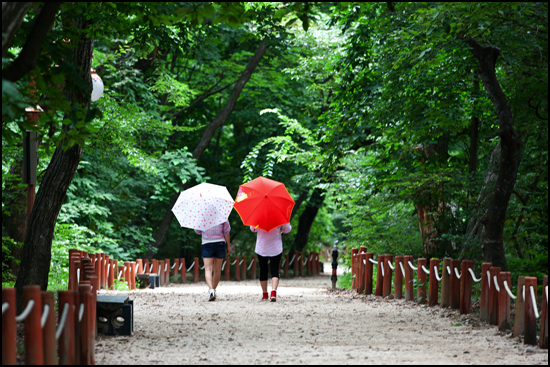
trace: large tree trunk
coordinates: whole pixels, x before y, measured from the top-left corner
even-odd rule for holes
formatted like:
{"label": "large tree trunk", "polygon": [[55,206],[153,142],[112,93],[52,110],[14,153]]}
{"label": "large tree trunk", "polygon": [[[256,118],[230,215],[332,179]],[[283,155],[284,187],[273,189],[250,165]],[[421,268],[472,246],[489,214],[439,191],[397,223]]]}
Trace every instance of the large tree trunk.
{"label": "large tree trunk", "polygon": [[299,218],[299,223],[297,233],[295,237],[294,249],[298,251],[302,251],[308,243],[309,234],[313,223],[318,212],[325,198],[323,194],[325,190],[319,188],[315,188],[308,203],[306,207],[302,213]]}
{"label": "large tree trunk", "polygon": [[[216,130],[225,122],[232,112],[239,97],[242,91],[267,50],[267,46],[265,42],[261,42],[254,55],[236,83],[225,106],[209,124],[204,131],[202,136],[193,153],[192,157],[198,161],[208,146]],[[150,250],[145,255],[146,258],[151,258],[154,253],[160,246],[164,240],[174,217],[171,210],[177,199],[180,193],[174,193],[169,202],[163,219],[154,237],[154,241]],[[182,184],[180,189],[184,190],[186,186]]]}
{"label": "large tree trunk", "polygon": [[507,270],[507,265],[504,250],[503,235],[507,209],[512,192],[516,182],[518,168],[520,163],[521,140],[515,133],[513,127],[513,118],[511,109],[497,79],[495,69],[496,61],[500,53],[500,49],[490,46],[486,47],[481,45],[474,39],[470,37],[465,41],[470,47],[472,54],[478,59],[480,75],[485,88],[495,108],[499,124],[500,154],[495,185],[487,200],[487,205],[480,221],[484,226],[482,238],[482,246],[484,260],[491,263],[495,266]]}
{"label": "large tree trunk", "polygon": [[[82,147],[75,144],[68,148],[63,146],[66,141],[62,141],[55,151],[41,182],[29,220],[25,241],[23,246],[21,264],[15,285],[17,292],[18,310],[22,305],[22,290],[25,285],[39,285],[43,290],[47,289],[50,266],[52,241],[57,218],[66,195],[67,190],[74,176],[81,157]],[[73,53],[74,63],[78,68],[80,78],[88,82],[88,91],[81,91],[77,86],[77,81],[68,79],[64,89],[67,100],[71,102],[74,108],[89,108],[92,83],[90,74],[93,46],[93,39],[83,37],[78,40],[72,40],[77,43]],[[84,30],[89,30],[93,21],[82,19],[74,19],[74,27],[84,35]]]}

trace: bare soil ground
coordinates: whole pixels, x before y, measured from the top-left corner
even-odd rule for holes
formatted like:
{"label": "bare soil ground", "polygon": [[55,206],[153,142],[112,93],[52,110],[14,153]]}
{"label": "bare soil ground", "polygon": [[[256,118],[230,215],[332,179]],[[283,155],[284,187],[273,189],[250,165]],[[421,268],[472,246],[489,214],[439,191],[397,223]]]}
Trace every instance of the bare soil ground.
{"label": "bare soil ground", "polygon": [[548,352],[536,346],[528,346],[510,333],[500,333],[497,327],[481,323],[476,315],[459,315],[458,311],[424,306],[410,301],[386,299],[374,296],[360,296],[351,291],[331,290],[330,274],[313,277],[281,279],[276,302],[261,301],[259,280],[235,281],[220,281],[215,302],[207,302],[207,288],[204,282],[193,284],[172,284],[159,288],[126,292],[100,291],[100,294],[128,294],[134,301],[134,331],[132,336],[98,336],[95,351],[96,364],[106,365],[159,364],[234,364],[238,365],[261,364],[457,364],[548,365]]}

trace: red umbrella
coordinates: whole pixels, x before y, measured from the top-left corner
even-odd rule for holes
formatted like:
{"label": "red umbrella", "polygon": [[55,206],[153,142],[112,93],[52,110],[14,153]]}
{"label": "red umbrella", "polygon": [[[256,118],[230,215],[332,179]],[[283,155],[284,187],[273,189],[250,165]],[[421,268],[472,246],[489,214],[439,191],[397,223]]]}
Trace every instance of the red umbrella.
{"label": "red umbrella", "polygon": [[240,185],[234,207],[239,214],[242,220],[244,225],[250,225],[268,231],[289,222],[292,210],[295,203],[283,183],[262,177],[258,177],[250,182]]}

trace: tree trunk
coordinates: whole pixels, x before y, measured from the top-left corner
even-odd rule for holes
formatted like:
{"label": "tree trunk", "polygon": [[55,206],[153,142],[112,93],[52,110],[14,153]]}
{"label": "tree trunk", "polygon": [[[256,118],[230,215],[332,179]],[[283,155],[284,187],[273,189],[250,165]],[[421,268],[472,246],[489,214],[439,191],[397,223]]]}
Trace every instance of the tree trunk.
{"label": "tree trunk", "polygon": [[508,270],[504,252],[503,235],[507,209],[512,192],[515,185],[520,159],[521,140],[515,133],[513,127],[513,118],[511,109],[496,77],[495,66],[500,50],[494,47],[484,47],[471,37],[465,41],[470,47],[472,54],[478,59],[480,75],[485,88],[495,108],[499,124],[500,152],[497,175],[494,188],[490,194],[485,212],[480,220],[484,227],[482,238],[482,247],[484,260],[503,270]]}
{"label": "tree trunk", "polygon": [[309,234],[313,223],[318,212],[325,198],[323,194],[325,190],[319,188],[315,188],[308,203],[306,207],[300,216],[299,221],[298,230],[295,239],[294,245],[294,249],[298,251],[302,251],[308,243]]}
{"label": "tree trunk", "polygon": [[[261,42],[254,55],[236,83],[225,106],[209,124],[206,128],[202,136],[193,153],[192,157],[198,161],[208,146],[216,130],[227,120],[234,108],[237,100],[249,79],[260,62],[267,49],[266,42]],[[172,196],[166,210],[165,215],[154,237],[154,241],[151,249],[146,252],[145,257],[151,258],[155,249],[158,249],[164,240],[172,222],[174,216],[171,210],[179,195],[179,191]],[[182,184],[181,189],[183,190],[187,187]]]}
{"label": "tree trunk", "polygon": [[[76,144],[68,148],[64,146],[65,141],[61,141],[55,151],[41,182],[29,220],[25,241],[23,246],[21,264],[15,285],[17,292],[18,309],[20,310],[22,305],[22,290],[24,285],[39,285],[43,291],[47,289],[50,266],[52,241],[57,218],[66,195],[67,190],[73,178],[79,163],[82,151],[82,147]],[[77,47],[74,48],[73,61],[79,71],[79,77],[88,82],[88,90],[83,92],[77,86],[77,81],[69,78],[64,90],[67,99],[76,108],[88,109],[89,107],[92,84],[90,72],[94,39],[83,37],[77,41]],[[89,30],[92,23],[92,20],[75,19],[73,24],[77,31]]]}

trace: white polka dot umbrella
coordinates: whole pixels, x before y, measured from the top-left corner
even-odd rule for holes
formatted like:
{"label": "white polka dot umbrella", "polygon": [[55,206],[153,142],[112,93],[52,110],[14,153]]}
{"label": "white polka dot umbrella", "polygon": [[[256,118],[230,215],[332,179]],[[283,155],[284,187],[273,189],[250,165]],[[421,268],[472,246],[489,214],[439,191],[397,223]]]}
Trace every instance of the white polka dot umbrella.
{"label": "white polka dot umbrella", "polygon": [[178,221],[182,227],[205,230],[226,221],[233,207],[234,201],[226,187],[214,184],[206,183],[202,183],[182,192],[181,192],[172,210]]}

